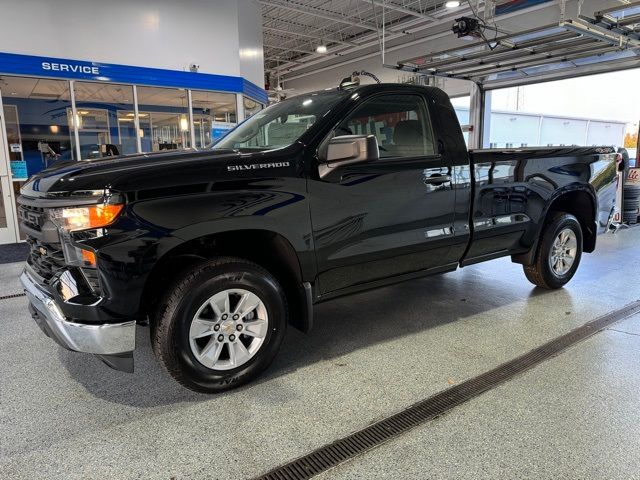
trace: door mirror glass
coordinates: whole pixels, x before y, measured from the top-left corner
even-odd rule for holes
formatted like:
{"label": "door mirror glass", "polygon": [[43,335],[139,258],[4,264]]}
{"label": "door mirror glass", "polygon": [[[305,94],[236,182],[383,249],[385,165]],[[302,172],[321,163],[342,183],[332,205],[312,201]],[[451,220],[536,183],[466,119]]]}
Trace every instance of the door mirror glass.
{"label": "door mirror glass", "polygon": [[352,163],[379,159],[379,153],[377,140],[374,135],[346,135],[334,137],[328,144],[326,158],[326,163],[334,164],[337,162],[345,162]]}
{"label": "door mirror glass", "polygon": [[335,137],[330,140],[327,146],[326,153],[326,158],[320,166],[320,176],[323,177],[332,170],[341,166],[364,162],[379,159],[378,141],[374,135],[345,135]]}

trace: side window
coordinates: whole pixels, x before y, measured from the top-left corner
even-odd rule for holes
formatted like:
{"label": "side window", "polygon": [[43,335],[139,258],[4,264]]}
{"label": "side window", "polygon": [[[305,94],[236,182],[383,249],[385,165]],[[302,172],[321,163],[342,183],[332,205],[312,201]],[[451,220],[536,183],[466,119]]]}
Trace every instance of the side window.
{"label": "side window", "polygon": [[365,102],[352,113],[336,130],[336,135],[361,134],[372,134],[376,136],[380,151],[380,158],[426,156],[435,154],[433,135],[429,117],[423,99],[416,95],[402,95],[390,94],[376,97]]}

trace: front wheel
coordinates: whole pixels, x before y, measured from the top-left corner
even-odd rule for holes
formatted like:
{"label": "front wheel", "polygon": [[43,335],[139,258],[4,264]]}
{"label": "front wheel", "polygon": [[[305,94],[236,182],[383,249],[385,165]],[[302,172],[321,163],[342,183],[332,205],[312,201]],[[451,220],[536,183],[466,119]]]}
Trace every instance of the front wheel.
{"label": "front wheel", "polygon": [[535,285],[547,289],[557,289],[562,287],[571,280],[577,269],[581,259],[583,244],[583,239],[581,225],[574,215],[558,212],[547,221],[538,244],[533,264],[524,266],[524,272],[528,280]]}
{"label": "front wheel", "polygon": [[237,258],[226,257],[207,262],[196,266],[179,279],[166,295],[152,329],[152,345],[156,357],[172,377],[191,390],[209,393],[223,391],[249,382],[267,368],[274,358],[283,339],[287,323],[287,309],[285,295],[277,280],[268,272],[256,264]]}

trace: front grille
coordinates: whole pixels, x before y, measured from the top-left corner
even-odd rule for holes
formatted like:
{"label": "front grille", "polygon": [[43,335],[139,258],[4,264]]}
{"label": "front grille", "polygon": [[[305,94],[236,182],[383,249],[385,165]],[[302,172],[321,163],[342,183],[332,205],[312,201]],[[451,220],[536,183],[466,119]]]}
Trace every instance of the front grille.
{"label": "front grille", "polygon": [[60,270],[65,266],[64,255],[60,244],[45,244],[34,238],[28,236],[26,240],[30,247],[27,263],[35,270],[35,272],[47,281],[48,281]]}
{"label": "front grille", "polygon": [[43,208],[39,207],[31,206],[23,204],[20,204],[18,210],[18,215],[20,220],[22,224],[31,229],[40,232],[45,220],[45,212]]}

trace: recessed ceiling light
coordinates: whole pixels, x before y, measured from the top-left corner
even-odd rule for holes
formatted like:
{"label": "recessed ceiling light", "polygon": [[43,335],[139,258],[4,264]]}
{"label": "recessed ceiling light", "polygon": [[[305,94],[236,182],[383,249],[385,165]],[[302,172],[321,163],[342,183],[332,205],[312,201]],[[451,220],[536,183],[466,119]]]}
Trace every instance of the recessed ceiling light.
{"label": "recessed ceiling light", "polygon": [[327,52],[327,46],[323,44],[316,46],[316,52],[322,54],[326,54]]}
{"label": "recessed ceiling light", "polygon": [[456,8],[460,6],[460,1],[456,0],[450,0],[445,3],[445,7],[448,8]]}

